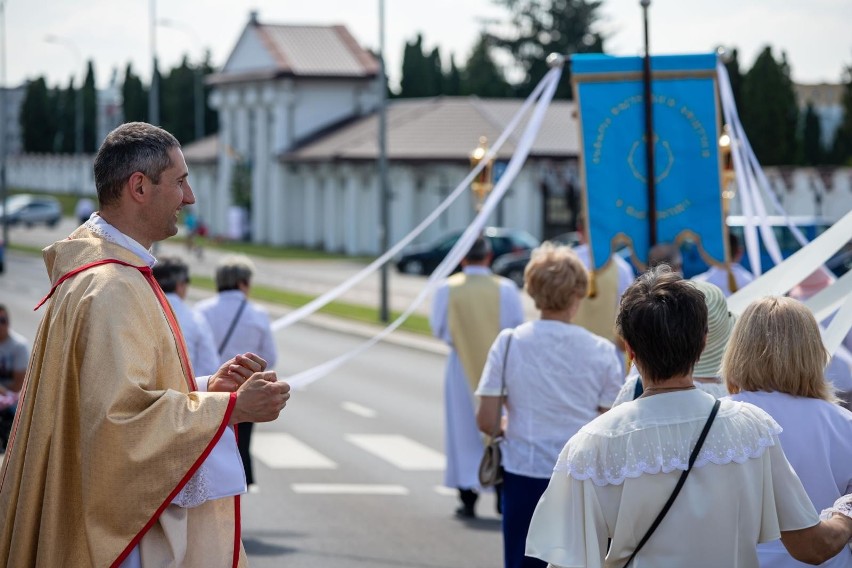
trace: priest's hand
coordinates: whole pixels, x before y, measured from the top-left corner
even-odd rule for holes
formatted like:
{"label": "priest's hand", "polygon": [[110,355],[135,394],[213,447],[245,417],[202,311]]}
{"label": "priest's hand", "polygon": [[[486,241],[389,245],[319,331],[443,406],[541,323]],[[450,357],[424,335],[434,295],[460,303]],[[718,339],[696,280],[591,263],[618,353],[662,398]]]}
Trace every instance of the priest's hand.
{"label": "priest's hand", "polygon": [[268,422],[276,419],[290,397],[290,385],[286,382],[278,380],[275,371],[265,371],[252,374],[236,391],[237,397],[235,406],[230,419],[230,424],[235,424],[243,422]]}
{"label": "priest's hand", "polygon": [[217,372],[208,379],[208,392],[235,392],[252,374],[265,371],[267,363],[264,359],[257,355],[251,352],[243,354],[237,355],[222,365]]}

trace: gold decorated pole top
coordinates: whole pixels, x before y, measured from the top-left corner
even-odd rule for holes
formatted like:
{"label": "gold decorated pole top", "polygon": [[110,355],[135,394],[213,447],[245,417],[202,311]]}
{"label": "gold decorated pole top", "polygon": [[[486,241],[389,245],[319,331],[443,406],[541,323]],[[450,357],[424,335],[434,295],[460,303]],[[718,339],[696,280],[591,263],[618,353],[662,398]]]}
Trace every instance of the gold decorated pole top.
{"label": "gold decorated pole top", "polygon": [[[471,185],[475,200],[475,210],[479,212],[485,199],[490,192],[493,186],[492,181],[492,160],[489,159],[480,172],[474,179]],[[488,152],[487,139],[484,135],[479,138],[479,145],[473,151],[470,156],[471,167],[474,168],[478,165],[485,159]]]}

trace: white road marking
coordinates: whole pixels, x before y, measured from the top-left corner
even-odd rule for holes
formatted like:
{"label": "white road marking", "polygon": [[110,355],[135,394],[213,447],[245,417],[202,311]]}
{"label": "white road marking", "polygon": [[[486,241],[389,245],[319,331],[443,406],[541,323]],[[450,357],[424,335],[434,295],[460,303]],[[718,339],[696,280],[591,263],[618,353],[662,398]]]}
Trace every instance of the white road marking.
{"label": "white road marking", "polygon": [[354,414],[367,418],[374,418],[376,415],[376,411],[362,405],[352,402],[348,401],[341,404],[341,408]]}
{"label": "white road marking", "polygon": [[320,494],[339,495],[343,494],[358,495],[409,495],[408,489],[402,486],[398,485],[366,484],[323,484],[297,483],[290,486],[295,493],[308,494]]}
{"label": "white road marking", "polygon": [[350,434],[345,436],[350,442],[403,470],[414,471],[414,470],[431,471],[444,470],[446,461],[442,453],[401,435],[361,434]]}
{"label": "white road marking", "polygon": [[284,433],[277,433],[255,432],[252,437],[252,455],[269,467],[275,469],[337,469],[337,464],[291,435]]}
{"label": "white road marking", "polygon": [[434,488],[435,493],[444,496],[453,496],[453,497],[458,495],[458,489],[454,488],[447,487],[442,485],[436,486]]}

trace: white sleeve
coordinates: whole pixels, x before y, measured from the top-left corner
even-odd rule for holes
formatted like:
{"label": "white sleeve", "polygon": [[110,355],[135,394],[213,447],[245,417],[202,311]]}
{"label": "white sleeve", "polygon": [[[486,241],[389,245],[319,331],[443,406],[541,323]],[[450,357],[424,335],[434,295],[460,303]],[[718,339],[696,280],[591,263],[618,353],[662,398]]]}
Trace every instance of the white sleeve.
{"label": "white sleeve", "polygon": [[447,317],[449,297],[449,286],[444,282],[435,291],[432,301],[432,306],[430,316],[430,324],[433,335],[451,345],[452,343],[448,327],[448,321]]}
{"label": "white sleeve", "polygon": [[526,543],[526,556],[534,557],[563,568],[602,568],[607,546],[608,533],[603,511],[591,481],[578,481],[563,471],[554,471],[548,486],[538,503],[530,523]]}
{"label": "white sleeve", "polygon": [[195,373],[202,376],[214,374],[218,369],[221,363],[216,347],[212,331],[206,318],[199,313],[193,310],[192,315],[196,325],[197,332],[196,357],[197,361],[192,361]]}
{"label": "white sleeve", "polygon": [[608,352],[601,378],[602,382],[598,403],[599,408],[611,408],[620,394],[621,390],[624,385],[624,380],[620,364],[618,358],[617,352],[613,346]]}
{"label": "white sleeve", "polygon": [[[268,314],[264,311],[258,311],[258,319],[262,334],[261,345],[257,354],[267,362],[267,370],[272,370],[275,366],[277,362],[277,349]],[[238,328],[235,333],[239,332]]]}
{"label": "white sleeve", "polygon": [[505,281],[501,281],[500,294],[500,323],[501,329],[513,328],[524,323],[525,318],[521,294],[517,287],[511,280],[505,279]]}
{"label": "white sleeve", "polygon": [[475,393],[478,396],[500,396],[502,379],[504,371],[503,367],[506,349],[509,342],[509,337],[513,331],[504,329],[497,337],[490,348],[480,381]]}

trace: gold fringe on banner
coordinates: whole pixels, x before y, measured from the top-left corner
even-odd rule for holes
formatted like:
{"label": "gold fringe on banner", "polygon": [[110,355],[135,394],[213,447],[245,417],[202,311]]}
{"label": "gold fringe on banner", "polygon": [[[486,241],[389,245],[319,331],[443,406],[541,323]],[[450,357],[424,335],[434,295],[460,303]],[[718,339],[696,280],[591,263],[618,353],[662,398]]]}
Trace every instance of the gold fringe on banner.
{"label": "gold fringe on banner", "polygon": [[728,286],[731,294],[737,292],[738,288],[736,284],[736,280],[732,269],[730,263],[727,263]]}
{"label": "gold fringe on banner", "polygon": [[595,298],[597,295],[595,280],[595,271],[590,269],[589,274],[589,280],[588,291],[587,298]]}

